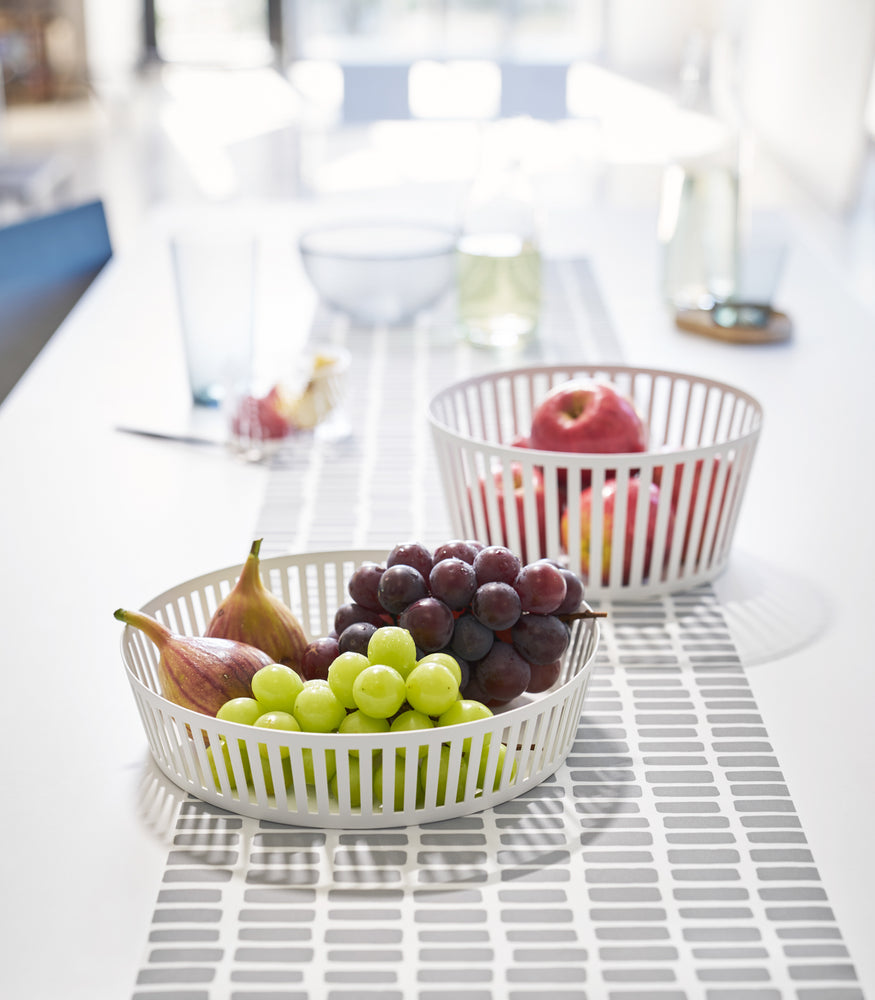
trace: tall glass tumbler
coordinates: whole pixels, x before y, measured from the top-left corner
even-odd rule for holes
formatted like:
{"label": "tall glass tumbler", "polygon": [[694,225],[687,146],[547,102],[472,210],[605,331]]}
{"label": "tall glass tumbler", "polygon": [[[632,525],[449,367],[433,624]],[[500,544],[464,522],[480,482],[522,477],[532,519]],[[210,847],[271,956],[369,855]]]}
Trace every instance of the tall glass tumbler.
{"label": "tall glass tumbler", "polygon": [[254,307],[257,253],[257,239],[252,232],[222,227],[216,228],[205,227],[175,233],[169,238],[184,349],[193,403],[205,406],[219,406],[235,386],[250,379],[252,366],[254,331]]}

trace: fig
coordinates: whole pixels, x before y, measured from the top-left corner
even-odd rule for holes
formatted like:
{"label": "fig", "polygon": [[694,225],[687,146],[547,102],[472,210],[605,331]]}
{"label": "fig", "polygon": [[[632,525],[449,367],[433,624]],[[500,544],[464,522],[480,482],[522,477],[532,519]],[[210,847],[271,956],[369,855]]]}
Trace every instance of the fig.
{"label": "fig", "polygon": [[209,622],[205,635],[211,637],[231,639],[246,643],[266,652],[274,662],[284,664],[301,673],[301,659],[308,642],[301,626],[289,608],[266,588],[261,578],[259,556],[262,539],[254,541],[235,587],[220,603]]}
{"label": "fig", "polygon": [[119,609],[114,612],[115,618],[142,631],[159,649],[158,678],[163,696],[178,705],[214,717],[224,702],[237,697],[251,697],[251,678],[257,670],[272,662],[269,654],[251,645],[225,638],[186,636],[173,632],[159,621],[143,613]]}

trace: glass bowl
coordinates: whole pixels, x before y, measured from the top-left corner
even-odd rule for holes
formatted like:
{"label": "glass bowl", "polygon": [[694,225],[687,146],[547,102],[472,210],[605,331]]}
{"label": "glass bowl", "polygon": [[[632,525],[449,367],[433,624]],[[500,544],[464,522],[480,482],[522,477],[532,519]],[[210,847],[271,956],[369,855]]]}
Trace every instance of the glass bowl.
{"label": "glass bowl", "polygon": [[428,224],[396,222],[357,222],[346,224],[334,224],[308,230],[299,238],[299,248],[304,269],[317,292],[324,301],[361,325],[400,325],[414,318],[416,314],[439,300],[449,288],[454,272],[454,259],[457,234],[450,229]]}

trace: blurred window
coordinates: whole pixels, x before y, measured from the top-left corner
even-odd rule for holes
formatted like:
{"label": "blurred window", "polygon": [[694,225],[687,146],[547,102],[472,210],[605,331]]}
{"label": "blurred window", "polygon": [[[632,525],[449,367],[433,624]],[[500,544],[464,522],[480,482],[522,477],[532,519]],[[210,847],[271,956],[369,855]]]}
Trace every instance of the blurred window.
{"label": "blurred window", "polygon": [[297,57],[374,60],[378,58],[436,59],[485,58],[562,62],[599,53],[603,39],[603,8],[609,0],[333,0],[286,0],[284,12],[290,22]]}
{"label": "blurred window", "polygon": [[156,57],[165,62],[227,67],[267,65],[275,59],[270,28],[271,4],[266,0],[145,0],[147,45]]}

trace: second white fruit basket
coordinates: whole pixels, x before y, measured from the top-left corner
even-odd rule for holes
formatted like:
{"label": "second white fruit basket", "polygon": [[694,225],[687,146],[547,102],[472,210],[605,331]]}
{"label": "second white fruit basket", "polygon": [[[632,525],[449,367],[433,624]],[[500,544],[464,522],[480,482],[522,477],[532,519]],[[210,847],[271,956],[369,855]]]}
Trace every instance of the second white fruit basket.
{"label": "second white fruit basket", "polygon": [[[586,618],[575,621],[559,680],[549,691],[536,695],[525,695],[491,718],[459,725],[408,732],[360,735],[281,732],[224,722],[175,705],[161,696],[157,675],[158,649],[139,631],[126,625],[122,635],[123,661],[155,762],[168,779],[190,794],[233,812],[283,824],[331,828],[372,828],[426,823],[475,812],[515,797],[550,776],[564,761],[574,740],[599,637],[598,620]],[[329,634],[336,608],[348,600],[346,585],[353,570],[364,561],[384,562],[386,552],[363,550],[273,557],[261,561],[264,583],[293,610],[309,639]],[[142,610],[182,635],[202,635],[216,607],[238,579],[240,566],[217,571],[176,586],[150,601]]]}
{"label": "second white fruit basket", "polygon": [[[761,427],[762,407],[749,394],[726,384],[677,372],[621,366],[590,366],[582,364],[511,369],[470,378],[443,389],[431,399],[428,414],[445,497],[455,534],[511,548],[529,562],[544,557],[560,560],[585,580],[587,599],[644,598],[685,589],[713,579],[725,568]],[[543,451],[513,444],[529,435],[534,411],[551,388],[578,377],[606,381],[633,401],[648,431],[648,450],[640,453],[604,454]],[[585,489],[593,499],[588,507],[582,503]]]}

